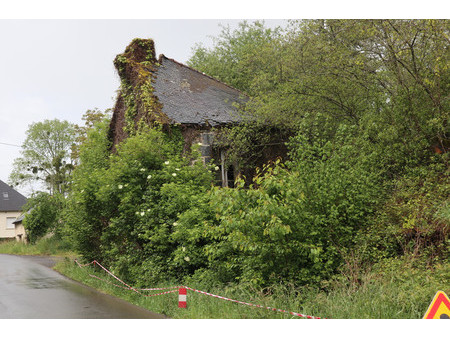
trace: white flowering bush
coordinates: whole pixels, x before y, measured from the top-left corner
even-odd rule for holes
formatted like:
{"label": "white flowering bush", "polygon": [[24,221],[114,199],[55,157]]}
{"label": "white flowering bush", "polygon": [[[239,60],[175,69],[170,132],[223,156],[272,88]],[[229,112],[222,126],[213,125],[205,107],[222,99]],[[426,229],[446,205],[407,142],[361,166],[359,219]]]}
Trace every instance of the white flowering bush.
{"label": "white flowering bush", "polygon": [[[95,241],[90,242],[96,246],[94,251],[99,257],[93,259],[100,259],[128,281],[145,284],[173,277],[175,279],[196,258],[186,253],[181,257],[177,255],[178,242],[172,236],[177,223],[178,215],[192,207],[195,202],[195,195],[202,194],[210,188],[213,181],[210,168],[206,168],[201,162],[182,157],[179,139],[153,129],[149,129],[128,138],[119,146],[117,152],[107,159],[108,163],[100,175],[96,175],[95,187],[89,191],[97,201],[97,215],[91,214],[89,217],[101,220],[103,226],[98,233]],[[199,155],[194,153],[190,156],[194,158]]]}

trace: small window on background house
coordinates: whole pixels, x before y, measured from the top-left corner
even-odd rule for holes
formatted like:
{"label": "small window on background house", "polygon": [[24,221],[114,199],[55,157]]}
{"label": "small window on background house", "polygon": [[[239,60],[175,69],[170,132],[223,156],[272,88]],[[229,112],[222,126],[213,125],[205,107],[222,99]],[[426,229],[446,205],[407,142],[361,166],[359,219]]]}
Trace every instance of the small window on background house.
{"label": "small window on background house", "polygon": [[8,192],[3,192],[3,198],[4,200],[8,200],[9,198]]}
{"label": "small window on background house", "polygon": [[6,228],[7,229],[13,229],[15,228],[15,224],[12,223],[14,222],[16,218],[14,217],[7,217]]}

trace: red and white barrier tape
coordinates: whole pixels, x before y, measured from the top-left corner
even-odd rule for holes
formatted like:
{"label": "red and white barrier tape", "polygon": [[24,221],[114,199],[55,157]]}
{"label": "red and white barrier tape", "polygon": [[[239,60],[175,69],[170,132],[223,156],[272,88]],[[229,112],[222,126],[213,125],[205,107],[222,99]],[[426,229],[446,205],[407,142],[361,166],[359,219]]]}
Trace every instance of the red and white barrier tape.
{"label": "red and white barrier tape", "polygon": [[163,290],[174,289],[178,289],[182,286],[171,286],[173,287],[157,288],[144,288],[136,289],[142,291],[146,291]]}
{"label": "red and white barrier tape", "polygon": [[101,278],[95,275],[89,274],[90,277],[95,278],[104,282],[108,284],[113,285],[117,287],[122,288],[128,290],[130,289],[121,285],[116,284]]}
{"label": "red and white barrier tape", "polygon": [[174,290],[173,290],[165,292],[154,294],[145,294],[138,292],[140,294],[145,297],[150,297],[162,295],[178,292],[178,290],[176,289]]}
{"label": "red and white barrier tape", "polygon": [[83,267],[85,267],[91,265],[95,265],[96,260],[95,262],[95,260],[89,263],[85,264],[80,264],[76,258],[75,261],[80,268]]}
{"label": "red and white barrier tape", "polygon": [[263,306],[249,303],[235,300],[221,296],[216,295],[202,291],[198,290],[185,286],[186,289],[202,294],[220,299],[229,301],[241,304],[255,307],[262,308],[278,312],[288,313],[292,315],[306,318],[311,319],[321,319],[320,317],[316,317],[302,314],[285,310],[268,307]]}
{"label": "red and white barrier tape", "polygon": [[[89,275],[90,277],[95,278],[104,282],[115,286],[121,288],[128,290],[133,290],[143,296],[148,297],[162,295],[171,293],[178,292],[178,288],[177,287],[163,288],[142,289],[136,289],[138,288],[130,289],[130,288],[119,285],[106,280],[94,275],[90,274]],[[168,289],[175,289],[170,291],[156,294],[144,294],[138,291],[141,290],[149,291],[156,290],[165,290]]]}
{"label": "red and white barrier tape", "polygon": [[145,291],[152,291],[165,290],[178,289],[183,286],[176,286],[166,287],[160,288],[162,287],[156,288],[135,288],[131,287],[113,274],[108,270],[101,265],[95,260],[90,263],[84,264],[80,264],[75,258],[75,261],[79,267],[85,267],[90,265],[94,265],[96,264],[105,271],[112,276],[117,280],[123,284],[127,286],[125,287],[121,286],[102,279],[94,275],[90,275],[90,276],[106,282],[121,288],[134,290]]}
{"label": "red and white barrier tape", "polygon": [[113,274],[99,263],[96,261],[94,261],[96,265],[97,264],[100,267],[110,275],[117,280],[126,286],[130,289],[138,293],[139,293],[138,291],[121,280]]}
{"label": "red and white barrier tape", "polygon": [[[102,279],[94,275],[88,275],[94,278],[96,278],[105,282],[121,288],[132,290],[137,293],[145,297],[149,297],[167,294],[177,292],[179,292],[179,308],[187,308],[187,291],[185,290],[190,290],[194,292],[220,299],[244,305],[271,310],[277,312],[288,313],[295,316],[311,319],[322,319],[321,317],[317,317],[280,309],[269,307],[259,305],[240,301],[217,295],[198,290],[185,286],[176,286],[164,288],[152,288],[140,289],[134,288],[130,286],[121,280],[117,277],[95,260],[93,262],[86,264],[80,264],[76,259],[75,261],[79,267],[83,267],[88,266],[92,264],[96,264],[110,275],[127,287],[121,286]],[[175,289],[170,291],[157,294],[146,295],[139,291],[167,290],[169,289]]]}

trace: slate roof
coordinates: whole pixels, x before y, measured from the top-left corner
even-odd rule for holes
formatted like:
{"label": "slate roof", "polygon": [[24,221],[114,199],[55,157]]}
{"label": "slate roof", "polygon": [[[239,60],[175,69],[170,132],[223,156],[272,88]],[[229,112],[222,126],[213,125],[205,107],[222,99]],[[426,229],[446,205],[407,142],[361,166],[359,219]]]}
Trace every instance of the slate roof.
{"label": "slate roof", "polygon": [[222,124],[226,124],[239,122],[240,118],[235,103],[244,103],[247,99],[245,95],[238,90],[227,85],[215,79],[167,57],[160,55],[159,60],[160,65],[155,72],[154,93],[158,98],[159,102],[163,105],[162,111],[175,123],[188,124],[195,124],[216,126]]}
{"label": "slate roof", "polygon": [[4,182],[0,180],[0,211],[4,212],[7,211],[21,211],[22,206],[27,202],[27,198],[15,190],[10,186]]}

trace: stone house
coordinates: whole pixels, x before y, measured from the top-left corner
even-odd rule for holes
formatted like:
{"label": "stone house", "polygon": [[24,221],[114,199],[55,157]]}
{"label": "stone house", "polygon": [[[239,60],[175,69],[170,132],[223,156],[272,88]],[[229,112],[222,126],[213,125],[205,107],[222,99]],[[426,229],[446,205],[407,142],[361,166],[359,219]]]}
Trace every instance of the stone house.
{"label": "stone house", "polygon": [[[180,130],[184,139],[184,151],[188,152],[193,144],[199,144],[204,163],[212,161],[220,168],[216,181],[217,185],[233,187],[235,176],[241,172],[237,164],[231,165],[226,161],[227,156],[226,147],[218,146],[216,141],[217,131],[224,127],[238,123],[242,120],[238,109],[249,99],[241,92],[205,74],[167,57],[161,54],[157,60],[153,40],[134,39],[124,52],[116,57],[114,64],[119,74],[121,81],[121,88],[113,112],[109,135],[114,147],[127,137],[127,128],[135,128],[139,120],[149,124],[157,122],[167,126],[177,126]],[[286,153],[283,148],[281,151],[272,151],[270,157],[264,160],[275,159],[281,153]]]}
{"label": "stone house", "polygon": [[4,182],[0,180],[0,239],[10,239],[14,238],[19,241],[26,241],[25,229],[21,223],[15,225],[15,221],[22,215],[22,207],[27,201],[26,197],[25,197],[10,186]]}

